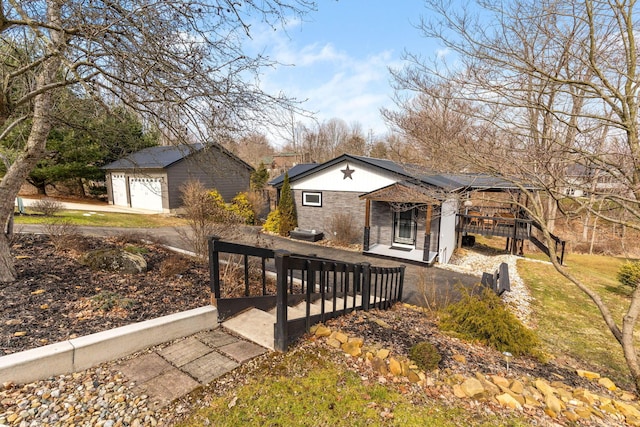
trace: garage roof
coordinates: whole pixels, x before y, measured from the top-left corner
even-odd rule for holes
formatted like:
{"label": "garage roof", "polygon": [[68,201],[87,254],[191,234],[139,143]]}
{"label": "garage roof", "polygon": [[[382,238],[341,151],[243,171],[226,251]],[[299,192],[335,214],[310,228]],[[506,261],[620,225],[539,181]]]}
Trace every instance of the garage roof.
{"label": "garage roof", "polygon": [[175,146],[159,146],[146,148],[131,154],[121,159],[115,161],[104,166],[103,169],[109,170],[120,169],[151,169],[164,168],[190,155],[203,149],[204,143]]}
{"label": "garage roof", "polygon": [[104,166],[103,169],[108,170],[139,169],[162,169],[180,161],[189,156],[206,148],[215,148],[224,154],[229,156],[249,169],[254,170],[251,166],[218,144],[209,144],[198,143],[194,144],[188,144],[164,146],[158,146],[146,148],[131,154],[121,159],[115,161]]}

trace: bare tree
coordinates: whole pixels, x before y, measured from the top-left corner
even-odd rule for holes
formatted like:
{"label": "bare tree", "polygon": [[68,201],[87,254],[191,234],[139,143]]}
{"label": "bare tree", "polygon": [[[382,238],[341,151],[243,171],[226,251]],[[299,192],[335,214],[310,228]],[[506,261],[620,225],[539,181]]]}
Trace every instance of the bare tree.
{"label": "bare tree", "polygon": [[[266,57],[250,57],[243,50],[243,40],[249,36],[249,16],[275,26],[291,14],[303,13],[315,5],[309,0],[274,0],[237,2],[228,0],[182,1],[166,0],[151,2],[139,0],[84,1],[39,0],[27,1],[9,0],[0,2],[0,52],[1,58],[0,117],[0,138],[6,139],[17,126],[29,122],[30,132],[23,151],[19,153],[0,182],[0,218],[5,222],[13,210],[14,200],[27,175],[44,153],[57,91],[65,86],[108,105],[118,100],[148,119],[163,124],[172,141],[196,133],[201,139],[215,132],[227,133],[238,129],[251,120],[264,120],[269,117],[269,109],[281,106],[294,107],[289,99],[263,93],[251,78],[263,66],[272,64]],[[0,282],[11,282],[16,276],[6,236],[0,236]]]}
{"label": "bare tree", "polygon": [[255,132],[250,132],[247,134],[243,135],[236,139],[228,139],[224,146],[226,148],[248,163],[257,168],[264,159],[264,158],[272,155],[274,151],[273,147],[269,143],[267,137],[263,134]]}
{"label": "bare tree", "polygon": [[[638,122],[640,78],[637,66],[638,44],[635,39],[640,26],[634,0],[611,2],[595,0],[491,3],[479,0],[470,8],[457,9],[448,1],[426,0],[433,14],[419,26],[424,35],[438,39],[454,58],[450,66],[442,58],[427,61],[416,55],[407,57],[413,62],[410,67],[395,74],[399,89],[414,91],[420,97],[452,106],[473,125],[460,143],[450,147],[449,154],[472,165],[476,170],[511,179],[527,197],[521,207],[540,224],[555,268],[589,297],[599,310],[608,327],[621,346],[636,387],[640,392],[640,366],[633,335],[640,309],[640,286],[633,292],[629,305],[620,325],[600,296],[558,263],[551,235],[554,226],[555,210],[572,207],[573,212],[588,212],[591,216],[625,228],[640,230],[640,143]],[[568,183],[567,167],[577,165],[584,171],[578,184],[589,190],[598,203],[588,198],[573,197],[571,205],[562,204]],[[413,112],[412,105],[404,104],[406,115]],[[473,108],[463,109],[456,106],[462,101]],[[603,177],[610,185],[599,185]],[[429,141],[440,145],[438,137]],[[532,183],[539,191],[529,191]]]}

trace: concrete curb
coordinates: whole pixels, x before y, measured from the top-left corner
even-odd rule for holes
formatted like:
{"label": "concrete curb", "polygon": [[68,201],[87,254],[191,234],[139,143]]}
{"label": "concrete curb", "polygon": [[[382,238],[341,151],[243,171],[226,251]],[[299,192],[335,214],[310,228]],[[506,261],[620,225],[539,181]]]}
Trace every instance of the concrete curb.
{"label": "concrete curb", "polygon": [[29,350],[0,357],[0,383],[11,382],[18,384],[27,383],[48,378],[52,376],[84,370],[96,365],[119,358],[143,349],[182,337],[194,334],[203,330],[213,329],[219,327],[217,309],[212,306],[207,306],[101,332]]}

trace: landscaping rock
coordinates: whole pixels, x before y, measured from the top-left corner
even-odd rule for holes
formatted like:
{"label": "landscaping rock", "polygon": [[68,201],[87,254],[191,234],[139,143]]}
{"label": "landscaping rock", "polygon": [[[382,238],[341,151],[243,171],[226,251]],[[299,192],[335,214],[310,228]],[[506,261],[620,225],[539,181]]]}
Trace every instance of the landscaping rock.
{"label": "landscaping rock", "polygon": [[349,337],[345,334],[340,332],[336,332],[334,338],[341,343],[343,343],[347,342],[348,338]]}
{"label": "landscaping rock", "polygon": [[375,355],[381,359],[385,359],[389,356],[390,352],[388,349],[386,349],[382,348],[384,349],[379,349]]}
{"label": "landscaping rock", "polygon": [[354,357],[360,356],[362,354],[361,343],[360,343],[356,341],[349,341],[345,343],[344,342],[341,347],[344,352]]}
{"label": "landscaping rock", "polygon": [[325,326],[323,325],[318,325],[316,329],[315,330],[315,336],[320,337],[327,337],[331,335],[331,330]]}
{"label": "landscaping rock", "polygon": [[386,364],[384,360],[378,357],[374,357],[371,361],[371,365],[374,371],[381,375],[387,375],[388,373],[388,369]]}
{"label": "landscaping rock", "polygon": [[497,401],[503,406],[508,407],[512,409],[517,409],[521,408],[521,404],[513,397],[509,394],[507,393],[503,393],[505,394],[497,395],[496,397]]}
{"label": "landscaping rock", "polygon": [[579,376],[589,379],[596,379],[600,378],[600,374],[594,372],[583,370],[578,370],[580,369],[576,370],[576,371]]}
{"label": "landscaping rock", "polygon": [[105,249],[99,249],[88,252],[81,257],[79,261],[82,264],[94,270],[98,270],[118,272],[126,274],[133,274],[142,273],[147,271],[147,264],[145,260],[141,255],[128,252],[118,248],[109,248]]}
{"label": "landscaping rock", "polygon": [[389,369],[392,374],[396,376],[402,375],[402,366],[400,362],[396,359],[392,357],[393,358],[389,358]]}
{"label": "landscaping rock", "polygon": [[485,390],[481,382],[477,379],[473,378],[469,378],[461,384],[461,388],[464,393],[467,397],[474,397],[483,394]]}
{"label": "landscaping rock", "polygon": [[614,382],[608,378],[604,377],[606,378],[600,378],[597,383],[611,391],[615,391],[617,388]]}

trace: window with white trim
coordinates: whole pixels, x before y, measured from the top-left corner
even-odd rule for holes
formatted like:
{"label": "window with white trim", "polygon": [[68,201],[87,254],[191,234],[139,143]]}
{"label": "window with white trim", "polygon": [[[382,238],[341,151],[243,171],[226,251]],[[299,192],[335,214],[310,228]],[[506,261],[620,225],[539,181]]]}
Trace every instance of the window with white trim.
{"label": "window with white trim", "polygon": [[302,205],[305,206],[321,207],[322,205],[322,193],[320,192],[303,192],[302,195]]}

